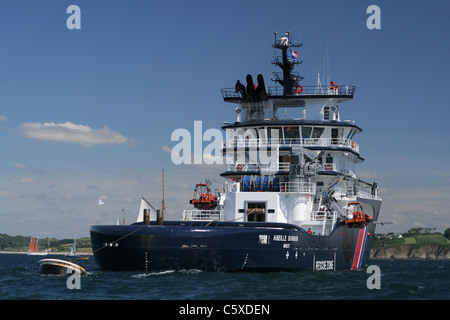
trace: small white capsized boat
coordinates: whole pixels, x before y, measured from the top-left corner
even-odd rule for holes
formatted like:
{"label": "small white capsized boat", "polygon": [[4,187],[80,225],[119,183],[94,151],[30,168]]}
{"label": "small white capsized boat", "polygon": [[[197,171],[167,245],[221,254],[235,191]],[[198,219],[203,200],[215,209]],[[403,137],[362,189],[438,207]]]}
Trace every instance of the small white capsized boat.
{"label": "small white capsized boat", "polygon": [[43,274],[66,275],[70,275],[76,272],[82,275],[86,275],[86,270],[80,265],[74,262],[66,260],[53,258],[46,258],[39,261],[39,273]]}

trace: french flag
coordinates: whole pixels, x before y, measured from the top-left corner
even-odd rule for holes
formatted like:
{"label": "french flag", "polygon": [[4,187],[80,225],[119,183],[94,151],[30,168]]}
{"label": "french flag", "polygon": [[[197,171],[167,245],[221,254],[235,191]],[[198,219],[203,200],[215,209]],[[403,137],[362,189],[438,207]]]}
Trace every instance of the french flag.
{"label": "french flag", "polygon": [[292,60],[297,59],[299,57],[299,53],[296,51],[290,50],[290,52]]}

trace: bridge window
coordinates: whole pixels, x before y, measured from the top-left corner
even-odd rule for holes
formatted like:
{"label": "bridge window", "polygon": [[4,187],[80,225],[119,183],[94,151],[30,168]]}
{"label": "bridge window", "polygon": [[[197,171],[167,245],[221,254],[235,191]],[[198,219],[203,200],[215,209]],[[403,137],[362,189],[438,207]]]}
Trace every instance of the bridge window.
{"label": "bridge window", "polygon": [[332,143],[335,144],[341,143],[341,139],[343,138],[343,129],[341,128],[333,128],[331,131],[331,133]]}
{"label": "bridge window", "polygon": [[299,128],[297,127],[285,127],[284,129],[285,139],[295,139],[299,138]]}
{"label": "bridge window", "polygon": [[324,132],[324,128],[322,127],[314,127],[312,135],[312,138],[320,138],[323,132]]}
{"label": "bridge window", "polygon": [[347,137],[347,139],[352,140],[356,132],[356,130],[352,128],[349,133]]}
{"label": "bridge window", "polygon": [[301,128],[302,138],[310,138],[311,136],[312,127],[303,127]]}

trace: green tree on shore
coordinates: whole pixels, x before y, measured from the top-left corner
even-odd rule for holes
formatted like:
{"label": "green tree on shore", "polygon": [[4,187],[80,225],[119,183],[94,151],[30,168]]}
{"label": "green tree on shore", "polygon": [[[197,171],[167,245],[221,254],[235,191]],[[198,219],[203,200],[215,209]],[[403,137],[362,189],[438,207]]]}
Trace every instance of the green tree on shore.
{"label": "green tree on shore", "polygon": [[448,239],[450,239],[450,228],[447,228],[444,232],[444,236]]}
{"label": "green tree on shore", "polygon": [[413,228],[409,229],[406,233],[403,234],[404,237],[412,237],[420,235],[429,234],[431,234],[436,231],[436,228],[423,228],[417,227],[419,228]]}

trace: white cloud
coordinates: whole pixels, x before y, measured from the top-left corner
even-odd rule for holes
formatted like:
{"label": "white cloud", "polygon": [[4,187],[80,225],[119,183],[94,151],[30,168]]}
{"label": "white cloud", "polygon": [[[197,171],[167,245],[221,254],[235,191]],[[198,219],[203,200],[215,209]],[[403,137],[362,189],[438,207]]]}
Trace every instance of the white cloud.
{"label": "white cloud", "polygon": [[72,194],[68,193],[66,193],[62,198],[65,200],[71,200],[73,198]]}
{"label": "white cloud", "polygon": [[0,115],[0,121],[8,121],[8,118],[4,115]]}
{"label": "white cloud", "polygon": [[172,151],[172,150],[169,146],[163,145],[165,146],[161,146],[161,148],[164,152],[171,153]]}
{"label": "white cloud", "polygon": [[19,163],[15,163],[14,166],[15,168],[20,169],[25,169],[28,167],[24,165],[25,164]]}
{"label": "white cloud", "polygon": [[37,180],[31,177],[22,177],[24,178],[16,179],[11,179],[9,180],[13,183],[20,184],[26,184],[31,185],[35,184],[39,184],[41,183]]}
{"label": "white cloud", "polygon": [[134,140],[124,136],[118,132],[111,130],[106,126],[102,129],[94,129],[85,125],[74,124],[70,122],[62,123],[48,123],[29,122],[25,123],[22,123],[18,128],[21,134],[27,138],[46,141],[79,143],[81,145],[85,147],[89,147],[100,144],[135,144]]}
{"label": "white cloud", "polygon": [[4,190],[0,190],[0,197],[14,198],[18,198],[19,196],[20,195]]}

